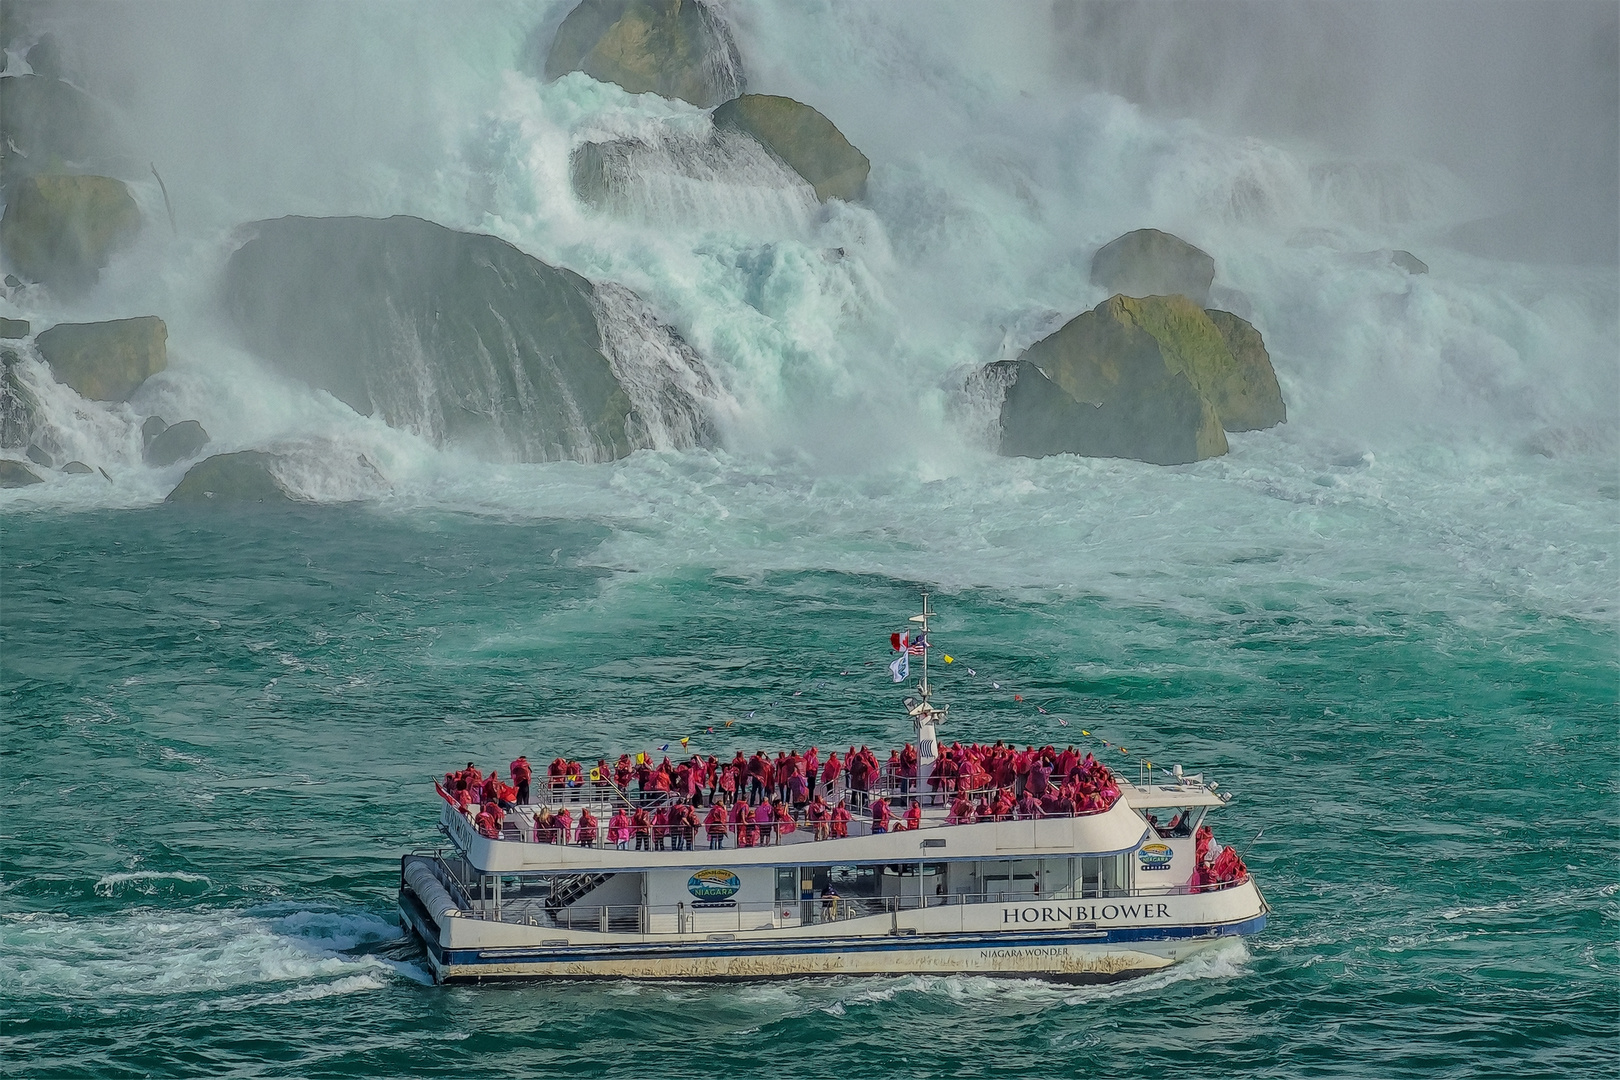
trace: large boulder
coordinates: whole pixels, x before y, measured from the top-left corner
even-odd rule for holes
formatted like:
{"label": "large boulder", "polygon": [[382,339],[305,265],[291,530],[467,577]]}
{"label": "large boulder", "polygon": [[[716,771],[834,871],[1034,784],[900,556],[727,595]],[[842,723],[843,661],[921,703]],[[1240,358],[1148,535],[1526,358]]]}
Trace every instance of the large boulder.
{"label": "large boulder", "polygon": [[163,320],[153,315],[98,323],[59,324],[37,335],[35,344],[56,378],[88,400],[126,401],[146,378],[165,369],[167,329]]}
{"label": "large boulder", "polygon": [[186,420],[165,428],[153,436],[144,446],[143,457],[147,463],[160,468],[169,466],[186,459],[195,457],[210,441],[209,435],[197,420]]}
{"label": "large boulder", "polygon": [[0,142],[0,182],[9,188],[18,180],[35,174],[71,171],[124,173],[133,166],[111,111],[80,89],[59,79],[37,74],[0,77],[0,128],[6,135]]}
{"label": "large boulder", "polygon": [[42,479],[23,463],[12,459],[0,458],[0,488],[16,488],[41,483]]}
{"label": "large boulder", "polygon": [[1224,429],[1230,432],[1265,429],[1286,421],[1286,407],[1282,398],[1278,381],[1260,332],[1249,322],[1227,311],[1208,309],[1204,312],[1220,335],[1232,359],[1232,365],[1216,369],[1206,392],[1220,416]]}
{"label": "large boulder", "polygon": [[1183,373],[1169,371],[1156,383],[1127,386],[1100,402],[1078,401],[1029,360],[999,362],[1006,388],[1001,411],[1002,436],[999,451],[1002,455],[1036,457],[1069,452],[1085,456],[1129,458],[1162,465],[1182,464],[1224,454],[1228,446],[1212,409]]}
{"label": "large boulder", "polygon": [[417,218],[293,218],[255,223],[250,238],[230,258],[224,276],[225,306],[253,350],[288,373],[329,392],[358,411],[441,444],[454,443],[516,460],[609,460],[643,447],[676,449],[713,441],[706,403],[716,388],[700,358],[626,289],[593,283],[568,270],[549,266],[495,237],[462,233]]}
{"label": "large boulder", "polygon": [[615,83],[632,93],[653,93],[686,101],[706,109],[741,94],[745,85],[739,54],[728,27],[708,5],[694,0],[584,0],[562,21],[543,66],[544,77],[550,81],[577,69],[599,81]]}
{"label": "large boulder", "polygon": [[291,501],[291,496],[273,470],[276,459],[274,455],[258,451],[242,451],[212,456],[191,467],[165,501],[171,503],[243,502],[278,503]]}
{"label": "large boulder", "polygon": [[1140,298],[1115,296],[1030,347],[1015,365],[991,365],[1006,388],[1001,411],[1002,453],[1029,456],[1068,452],[1132,458],[1162,464],[1182,463],[1226,453],[1225,432],[1268,427],[1283,420],[1285,412],[1276,379],[1258,332],[1244,320],[1225,312],[1206,312],[1183,295]]}
{"label": "large boulder", "polygon": [[1153,229],[1140,229],[1117,238],[1098,250],[1092,261],[1091,281],[1114,293],[1134,297],[1180,294],[1193,300],[1201,307],[1209,302],[1209,292],[1215,272],[1214,260],[1209,254],[1174,235]]}
{"label": "large boulder", "polygon": [[0,222],[0,249],[20,274],[68,295],[83,293],[94,283],[114,252],[134,239],[141,226],[140,211],[125,185],[120,180],[102,176],[41,175],[26,177],[8,187],[6,208]]}
{"label": "large boulder", "polygon": [[813,108],[788,97],[747,94],[723,104],[713,112],[713,123],[720,129],[732,128],[747,133],[784,161],[814,187],[818,198],[824,202],[832,197],[854,202],[864,196],[870,165],[868,158],[851,144],[830,120]]}

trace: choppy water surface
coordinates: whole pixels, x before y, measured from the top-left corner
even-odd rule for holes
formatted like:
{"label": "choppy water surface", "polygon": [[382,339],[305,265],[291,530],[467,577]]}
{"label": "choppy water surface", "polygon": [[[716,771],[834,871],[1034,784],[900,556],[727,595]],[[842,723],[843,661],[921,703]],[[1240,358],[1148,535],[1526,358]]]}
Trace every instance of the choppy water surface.
{"label": "choppy water surface", "polygon": [[[619,513],[590,512],[571,467],[535,467],[556,516],[384,504],[228,514],[158,509],[11,514],[4,526],[5,890],[0,926],[6,1072],[20,1076],[696,1075],[700,1073],[1138,1075],[1160,1068],[1246,1076],[1587,1076],[1611,1073],[1615,1022],[1615,656],[1611,497],[1590,491],[1589,472],[1534,459],[1500,482],[1524,497],[1566,502],[1561,557],[1533,582],[1469,553],[1480,501],[1425,518],[1458,546],[1441,549],[1398,509],[1416,481],[1392,472],[1375,499],[1346,494],[1335,506],[1246,494],[1213,464],[1176,471],[1052,461],[1029,467],[1030,492],[972,511],[972,479],[891,497],[892,514],[867,513],[856,492],[783,473],[760,486],[712,480],[736,463],[642,457],[607,471]],[[906,728],[885,671],[887,631],[915,606],[917,585],[938,579],[939,641],[981,673],[941,675],[956,737],[1076,740],[1081,725],[1157,760],[1210,771],[1238,796],[1217,827],[1228,841],[1266,833],[1246,854],[1278,912],[1266,933],[1145,980],[1095,989],[973,978],[830,979],[763,984],[433,988],[392,913],[399,853],[434,840],[431,774],[459,760],[646,749],[686,734],[702,749],[900,739]],[[639,485],[673,473],[722,520],[696,549],[686,514],[659,523]],[[975,584],[957,511],[990,537]],[[760,537],[788,500],[808,506],[788,537]],[[1502,526],[1509,564],[1541,528]],[[1155,543],[1180,553],[1153,573],[1140,566]],[[987,675],[1023,689],[1025,704],[989,688]],[[1116,502],[1108,522],[1087,520],[1096,499]]]}

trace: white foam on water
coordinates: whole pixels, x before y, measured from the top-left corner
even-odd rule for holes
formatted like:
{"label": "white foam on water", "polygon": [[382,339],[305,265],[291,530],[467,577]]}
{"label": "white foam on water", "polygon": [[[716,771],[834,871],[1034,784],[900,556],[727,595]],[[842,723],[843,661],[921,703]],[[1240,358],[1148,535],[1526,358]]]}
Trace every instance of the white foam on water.
{"label": "white foam on water", "polygon": [[[182,886],[193,885],[212,886],[211,879],[204,875],[181,871],[131,871],[104,875],[95,882],[93,888],[96,895],[110,898],[116,894],[129,893],[153,895],[166,891],[163,886],[167,883],[177,883]],[[193,892],[183,888],[175,891]]]}
{"label": "white foam on water", "polygon": [[146,908],[110,916],[74,917],[43,913],[5,916],[0,922],[0,979],[12,994],[36,998],[96,1001],[113,1007],[135,1000],[194,993],[213,993],[263,985],[282,986],[275,994],[320,996],[382,986],[399,977],[422,981],[420,970],[353,951],[399,938],[398,926],[366,913],[305,910],[254,912],[237,910],[156,912]]}

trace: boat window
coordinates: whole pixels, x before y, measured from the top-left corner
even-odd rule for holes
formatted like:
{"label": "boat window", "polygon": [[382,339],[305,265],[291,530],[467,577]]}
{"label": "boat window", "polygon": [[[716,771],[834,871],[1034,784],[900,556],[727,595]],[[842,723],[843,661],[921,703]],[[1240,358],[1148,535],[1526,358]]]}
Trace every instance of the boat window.
{"label": "boat window", "polygon": [[1153,826],[1157,835],[1162,838],[1190,837],[1203,815],[1204,807],[1170,807],[1155,809],[1148,817],[1149,824]]}
{"label": "boat window", "polygon": [[875,865],[859,866],[846,865],[829,867],[829,880],[833,887],[842,897],[875,897],[881,895],[881,882],[880,867]]}
{"label": "boat window", "polygon": [[775,900],[780,901],[798,900],[800,896],[799,869],[795,866],[776,868]]}

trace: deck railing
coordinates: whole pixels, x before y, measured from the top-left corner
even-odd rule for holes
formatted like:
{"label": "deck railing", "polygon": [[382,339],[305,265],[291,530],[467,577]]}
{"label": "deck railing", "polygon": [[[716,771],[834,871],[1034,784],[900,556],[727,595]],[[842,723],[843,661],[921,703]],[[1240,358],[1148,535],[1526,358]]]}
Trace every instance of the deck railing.
{"label": "deck railing", "polygon": [[[685,827],[651,824],[624,837],[610,835],[612,814],[618,809],[656,810],[675,803],[675,796],[666,792],[625,793],[613,787],[604,795],[594,790],[578,792],[578,800],[532,801],[508,811],[495,839],[512,842],[634,851],[669,851],[731,849],[741,847],[765,847],[841,838],[836,826],[825,819],[820,825],[808,821],[800,810],[792,823],[774,821],[747,826],[727,820],[719,844],[702,819],[704,806],[695,806],[700,818],[696,826]],[[878,832],[869,816],[869,804],[880,792],[857,793],[856,816],[845,822],[842,836],[870,836]],[[937,813],[937,803],[934,812],[925,814],[916,830],[907,829],[902,813],[895,813],[883,833],[937,829],[958,823]],[[1111,810],[1113,803],[1105,807],[1066,814],[1042,812],[1032,815],[1014,812],[984,820],[1007,821],[1035,821],[1058,817],[1088,817]],[[566,827],[554,822],[549,827],[536,824],[540,810],[567,809],[571,818]],[[574,811],[592,810],[595,819],[593,831],[583,831]],[[477,803],[461,814],[471,829]]]}

